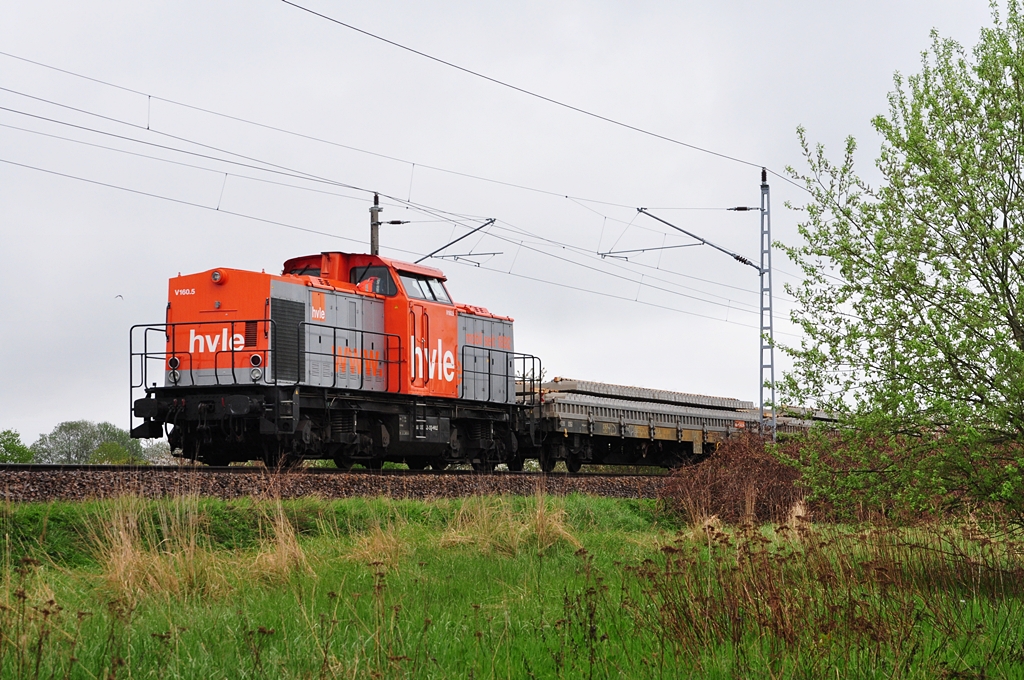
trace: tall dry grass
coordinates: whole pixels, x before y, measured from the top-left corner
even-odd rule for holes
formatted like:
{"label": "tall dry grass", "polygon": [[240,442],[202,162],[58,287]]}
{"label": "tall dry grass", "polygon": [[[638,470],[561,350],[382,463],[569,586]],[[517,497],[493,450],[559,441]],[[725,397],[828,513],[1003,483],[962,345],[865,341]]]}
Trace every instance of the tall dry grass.
{"label": "tall dry grass", "polygon": [[264,521],[265,535],[255,559],[251,564],[253,575],[263,580],[276,581],[286,581],[297,573],[310,575],[314,574],[304,549],[300,544],[298,534],[294,526],[285,514],[283,502],[279,497],[265,502],[260,507]]}
{"label": "tall dry grass", "polygon": [[[650,633],[660,635],[670,653],[697,669],[710,662],[708,650],[733,648],[748,656],[737,659],[740,668],[763,669],[774,675],[792,673],[797,662],[800,677],[816,677],[835,667],[847,668],[859,677],[877,672],[899,678],[948,644],[968,642],[982,626],[988,636],[1003,636],[991,647],[1020,655],[1024,639],[1024,544],[1008,538],[994,540],[970,525],[926,525],[911,529],[878,527],[860,531],[833,525],[813,526],[797,506],[787,523],[760,530],[750,521],[730,531],[714,520],[703,523],[704,541],[688,535],[662,549],[662,557],[633,568],[642,597],[626,603],[638,623]],[[980,624],[973,611],[984,611],[988,620]]]}
{"label": "tall dry grass", "polygon": [[406,524],[399,519],[388,518],[383,521],[379,517],[367,530],[358,535],[353,543],[346,553],[346,558],[353,561],[383,568],[383,570],[393,570],[398,568],[402,558],[412,550],[404,533]]}
{"label": "tall dry grass", "polygon": [[526,550],[534,550],[539,554],[545,553],[558,544],[564,543],[578,549],[581,545],[570,529],[565,510],[556,500],[547,497],[539,487],[526,512],[517,510],[511,498],[500,496],[474,496],[463,501],[442,536],[441,546],[473,545],[483,552],[515,556]]}
{"label": "tall dry grass", "polygon": [[154,502],[135,496],[127,495],[112,499],[88,520],[87,530],[100,570],[102,588],[110,598],[132,605],[147,597],[180,598],[218,598],[226,596],[239,586],[258,580],[281,581],[297,572],[312,573],[293,524],[287,518],[280,498],[256,504],[255,509],[261,514],[264,537],[255,553],[220,549],[212,546],[207,518],[202,511],[199,497],[195,495],[176,496],[160,502]]}
{"label": "tall dry grass", "polygon": [[100,569],[104,589],[111,598],[133,603],[147,596],[178,597],[215,597],[225,595],[230,589],[228,576],[236,565],[228,565],[224,555],[213,550],[207,537],[197,496],[178,496],[157,505],[138,496],[127,495],[118,497],[100,506],[102,510],[91,517],[87,527]]}

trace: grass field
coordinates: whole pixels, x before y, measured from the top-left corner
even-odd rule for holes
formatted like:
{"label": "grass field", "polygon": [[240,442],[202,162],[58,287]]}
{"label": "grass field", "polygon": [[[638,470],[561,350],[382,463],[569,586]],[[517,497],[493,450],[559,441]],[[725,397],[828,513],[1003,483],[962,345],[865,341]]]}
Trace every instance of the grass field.
{"label": "grass field", "polygon": [[795,515],[783,525],[722,527],[714,518],[690,526],[652,502],[540,495],[417,502],[384,500],[216,501],[187,497],[161,501],[128,498],[98,502],[3,506],[4,574],[0,597],[0,678],[421,678],[678,677],[921,678],[1024,677],[1024,561],[1019,543],[1007,536],[995,537],[970,522],[898,529],[814,525]]}

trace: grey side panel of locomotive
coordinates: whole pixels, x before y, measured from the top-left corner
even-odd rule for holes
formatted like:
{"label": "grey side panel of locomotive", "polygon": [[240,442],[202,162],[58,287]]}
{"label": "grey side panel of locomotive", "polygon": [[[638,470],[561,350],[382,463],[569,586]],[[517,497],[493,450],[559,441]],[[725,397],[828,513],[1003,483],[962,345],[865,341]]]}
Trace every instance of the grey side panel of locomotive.
{"label": "grey side panel of locomotive", "polygon": [[387,384],[386,372],[387,344],[383,332],[383,301],[355,295],[310,289],[310,299],[316,294],[323,295],[325,318],[321,320],[312,319],[307,325],[307,353],[310,365],[307,382],[317,386],[376,391],[385,391]]}
{"label": "grey side panel of locomotive", "polygon": [[[281,370],[267,374],[270,378],[288,382],[302,378],[301,382],[314,386],[375,391],[386,391],[387,345],[383,330],[383,301],[329,290],[273,281],[271,288],[271,316],[275,319],[276,344],[272,342],[271,353]],[[323,298],[314,315],[314,295]],[[292,310],[301,309],[301,318]]]}
{"label": "grey side panel of locomotive", "polygon": [[462,378],[459,397],[470,400],[497,403],[512,403],[515,399],[515,372],[513,358],[513,327],[509,321],[459,312],[458,337]]}

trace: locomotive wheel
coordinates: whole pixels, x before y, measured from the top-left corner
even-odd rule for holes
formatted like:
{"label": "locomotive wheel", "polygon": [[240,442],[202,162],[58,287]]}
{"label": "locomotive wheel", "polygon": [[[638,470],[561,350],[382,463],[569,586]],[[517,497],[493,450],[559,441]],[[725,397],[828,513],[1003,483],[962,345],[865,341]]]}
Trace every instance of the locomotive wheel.
{"label": "locomotive wheel", "polygon": [[442,458],[436,458],[431,461],[430,464],[431,469],[439,471],[447,469],[450,465]]}
{"label": "locomotive wheel", "polygon": [[554,457],[549,454],[542,452],[539,457],[539,464],[542,472],[549,473],[553,471],[557,462]]}
{"label": "locomotive wheel", "polygon": [[567,469],[570,474],[576,474],[580,472],[582,466],[582,462],[579,458],[572,457],[566,460],[566,465]]}
{"label": "locomotive wheel", "polygon": [[271,469],[275,469],[279,467],[283,456],[279,449],[276,445],[265,445],[262,457],[262,460],[266,468]]}
{"label": "locomotive wheel", "polygon": [[472,464],[473,471],[489,473],[493,472],[495,468],[495,464],[491,462],[487,461],[482,461],[478,462],[474,461]]}
{"label": "locomotive wheel", "polygon": [[302,464],[305,459],[302,455],[296,454],[289,454],[284,459],[281,465],[282,469],[294,469],[302,466]]}
{"label": "locomotive wheel", "polygon": [[347,458],[338,456],[333,459],[335,464],[337,468],[343,471],[350,471],[353,465],[352,461]]}
{"label": "locomotive wheel", "polygon": [[510,459],[506,462],[507,469],[512,472],[521,472],[524,467],[524,462],[523,458],[517,456]]}
{"label": "locomotive wheel", "polygon": [[384,460],[381,456],[381,458],[373,458],[368,460],[364,462],[364,466],[368,469],[373,470],[381,470],[383,467]]}
{"label": "locomotive wheel", "polygon": [[406,460],[406,464],[409,469],[417,471],[425,470],[429,462],[425,459],[419,458],[410,458]]}

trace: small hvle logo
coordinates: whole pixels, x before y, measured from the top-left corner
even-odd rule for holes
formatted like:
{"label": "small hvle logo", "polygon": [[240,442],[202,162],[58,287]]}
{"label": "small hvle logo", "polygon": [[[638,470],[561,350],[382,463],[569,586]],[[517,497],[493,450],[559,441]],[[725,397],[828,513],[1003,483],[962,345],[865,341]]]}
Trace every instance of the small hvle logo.
{"label": "small hvle logo", "polygon": [[314,292],[311,295],[311,320],[315,321],[324,322],[326,321],[326,316],[325,297],[324,293]]}

